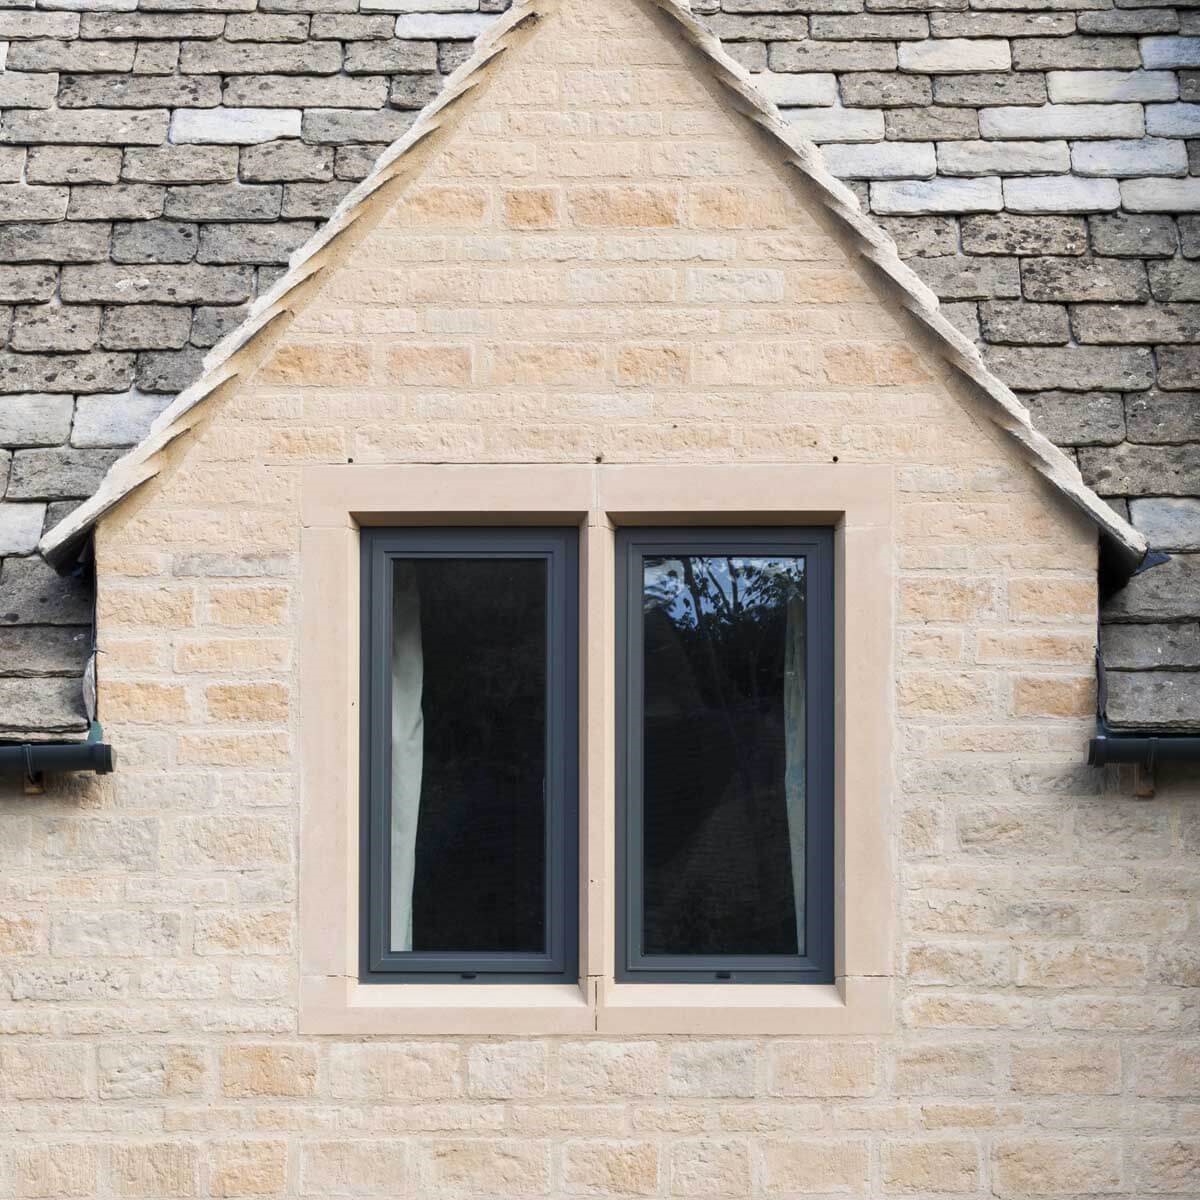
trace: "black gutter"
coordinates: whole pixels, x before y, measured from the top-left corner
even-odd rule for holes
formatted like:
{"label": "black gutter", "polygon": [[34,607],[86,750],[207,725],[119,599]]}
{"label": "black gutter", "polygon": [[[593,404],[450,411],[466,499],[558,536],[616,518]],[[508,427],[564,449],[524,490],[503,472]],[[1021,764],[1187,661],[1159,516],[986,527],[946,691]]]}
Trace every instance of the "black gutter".
{"label": "black gutter", "polygon": [[114,756],[112,746],[102,741],[102,732],[97,722],[93,724],[92,731],[87,741],[74,743],[28,743],[16,745],[0,745],[0,777],[23,777],[27,783],[38,783],[46,773],[57,774],[90,771],[100,774],[108,774],[114,770]]}
{"label": "black gutter", "polygon": [[1151,770],[1157,763],[1175,762],[1200,763],[1200,736],[1173,734],[1150,735],[1140,734],[1112,734],[1102,722],[1098,734],[1089,741],[1088,764],[1097,767],[1113,764],[1135,764]]}

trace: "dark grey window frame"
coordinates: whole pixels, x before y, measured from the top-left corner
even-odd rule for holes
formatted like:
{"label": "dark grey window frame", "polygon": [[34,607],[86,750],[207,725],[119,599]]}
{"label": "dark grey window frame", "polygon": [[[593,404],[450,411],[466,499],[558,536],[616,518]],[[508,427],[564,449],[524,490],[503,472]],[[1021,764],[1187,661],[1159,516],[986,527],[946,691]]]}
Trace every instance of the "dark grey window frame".
{"label": "dark grey window frame", "polygon": [[[617,864],[616,979],[625,982],[738,983],[832,983],[834,979],[834,637],[833,530],[826,528],[769,527],[661,528],[626,527],[617,531],[616,579],[617,711]],[[640,949],[642,921],[642,788],[641,725],[643,677],[642,562],[645,557],[672,553],[730,555],[768,554],[805,555],[807,579],[806,633],[809,652],[806,664],[808,769],[805,956],[646,956]]]}
{"label": "dark grey window frame", "polygon": [[[578,873],[579,534],[574,527],[534,528],[496,527],[463,528],[366,528],[361,533],[360,980],[377,983],[558,983],[578,981],[579,896]],[[502,953],[396,952],[389,948],[387,915],[390,907],[390,672],[392,559],[417,558],[540,558],[547,562],[546,891],[547,954],[535,955]]]}

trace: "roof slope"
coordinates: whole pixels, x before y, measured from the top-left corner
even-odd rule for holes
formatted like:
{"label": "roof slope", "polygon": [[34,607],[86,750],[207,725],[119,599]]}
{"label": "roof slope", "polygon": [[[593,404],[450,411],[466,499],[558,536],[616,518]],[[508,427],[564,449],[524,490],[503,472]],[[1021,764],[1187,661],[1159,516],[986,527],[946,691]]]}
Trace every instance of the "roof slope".
{"label": "roof slope", "polygon": [[[70,562],[95,522],[162,469],[162,450],[193,428],[206,401],[222,394],[253,371],[321,283],[326,273],[373,227],[440,140],[439,135],[485,88],[491,65],[521,33],[556,8],[555,0],[527,0],[517,4],[478,40],[474,55],[452,75],[441,95],[423,110],[410,130],[383,153],[366,179],[346,197],[327,224],[292,256],[288,272],[252,307],[249,317],[208,354],[201,377],[158,417],[146,438],[112,466],[96,494],[43,536],[39,548],[50,562],[61,567]],[[784,162],[794,170],[796,182],[837,219],[854,252],[871,265],[878,284],[915,320],[931,352],[945,361],[981,402],[990,419],[1017,444],[1031,466],[1098,526],[1109,548],[1128,571],[1133,569],[1148,549],[1146,539],[1087,486],[1072,460],[1034,429],[1027,409],[985,364],[978,350],[941,314],[937,298],[901,260],[892,239],[862,211],[854,194],[826,170],[816,147],[787,126],[775,106],[755,89],[751,75],[725,52],[718,39],[677,0],[643,0],[655,6],[699,55],[738,111],[773,140]]]}

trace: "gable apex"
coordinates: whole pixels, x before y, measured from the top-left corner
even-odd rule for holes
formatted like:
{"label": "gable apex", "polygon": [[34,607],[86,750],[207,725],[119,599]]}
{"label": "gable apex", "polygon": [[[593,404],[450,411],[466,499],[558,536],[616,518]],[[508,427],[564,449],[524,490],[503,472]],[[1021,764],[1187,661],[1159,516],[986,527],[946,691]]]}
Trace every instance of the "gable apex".
{"label": "gable apex", "polygon": [[[201,377],[174,400],[155,422],[148,437],[112,466],[96,494],[43,536],[39,549],[48,560],[60,568],[69,562],[94,524],[164,468],[164,450],[201,423],[210,400],[230,395],[257,369],[314,295],[378,223],[478,105],[508,56],[542,23],[561,17],[561,8],[586,8],[590,22],[602,24],[606,6],[565,0],[520,0],[481,37],[471,58],[451,77],[441,95],[420,113],[410,131],[381,154],[369,176],[348,195],[327,223],[292,256],[288,272],[254,304],[247,319],[207,355]],[[1074,462],[1033,428],[1027,409],[986,366],[977,349],[941,314],[936,297],[901,260],[889,236],[859,208],[856,196],[825,169],[817,149],[786,126],[775,106],[755,89],[752,76],[724,52],[717,38],[677,0],[629,0],[652,17],[663,36],[677,39],[689,49],[688,60],[720,88],[730,107],[764,137],[805,203],[829,215],[846,252],[864,266],[876,292],[908,316],[906,334],[931,356],[944,362],[957,382],[1040,476],[1097,525],[1118,564],[1130,572],[1146,554],[1147,540],[1086,486]]]}

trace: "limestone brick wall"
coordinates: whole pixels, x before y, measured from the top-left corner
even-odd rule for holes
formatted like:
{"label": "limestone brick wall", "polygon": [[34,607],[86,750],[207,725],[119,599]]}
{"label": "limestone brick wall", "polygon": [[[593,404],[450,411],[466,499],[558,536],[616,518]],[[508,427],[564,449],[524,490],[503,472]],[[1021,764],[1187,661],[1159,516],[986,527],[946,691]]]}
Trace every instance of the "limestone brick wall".
{"label": "limestone brick wall", "polygon": [[[0,800],[0,1097],[0,1196],[603,1197],[1195,1195],[1200,1183],[1197,902],[1200,897],[1198,780],[1162,774],[1153,802],[1080,765],[1093,705],[1095,533],[1047,491],[981,414],[965,408],[757,146],[623,3],[610,6],[611,29],[589,28],[578,3],[571,38],[539,34],[499,77],[428,173],[344,264],[256,376],[174,450],[174,465],[99,527],[101,706],[121,763],[115,776]],[[874,1037],[389,1038],[297,1035],[298,613],[299,475],[310,462],[588,462],[877,462],[895,467],[896,1031]]]}
{"label": "limestone brick wall", "polygon": [[[0,7],[0,557],[0,736],[59,736],[86,728],[78,679],[91,644],[89,578],[57,580],[32,552],[40,532],[94,490],[108,464],[195,375],[201,357],[428,99],[505,0],[4,0]],[[1124,722],[1200,724],[1197,556],[1200,543],[1197,305],[1200,25],[1192,5],[1129,0],[698,0],[695,5],[805,133],[823,144],[831,168],[852,183],[964,329],[989,347],[996,371],[1028,400],[1043,431],[1076,454],[1088,481],[1129,513],[1156,545],[1180,555],[1168,569],[1144,577],[1107,611],[1112,713]]]}

